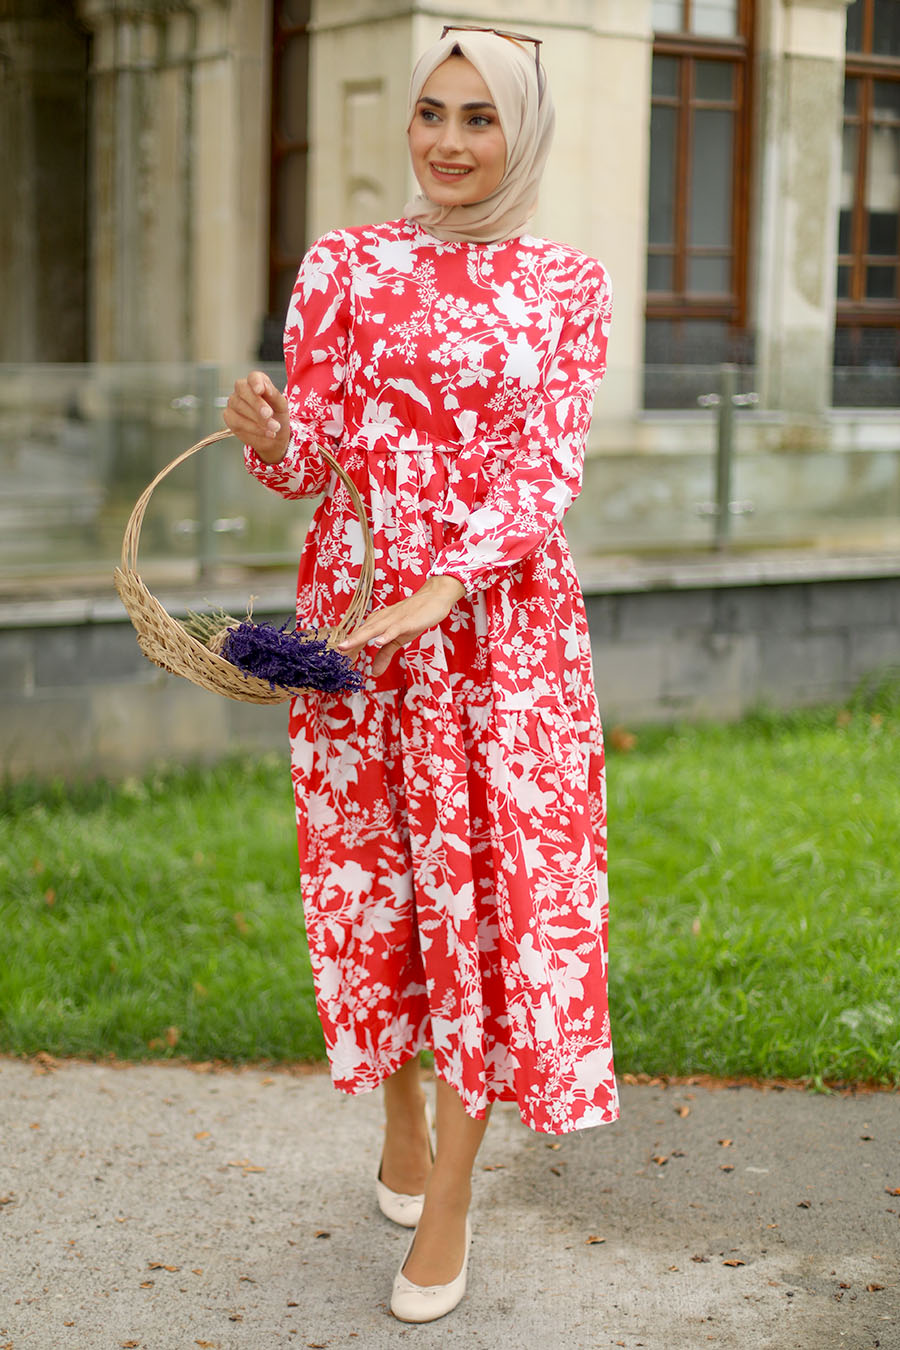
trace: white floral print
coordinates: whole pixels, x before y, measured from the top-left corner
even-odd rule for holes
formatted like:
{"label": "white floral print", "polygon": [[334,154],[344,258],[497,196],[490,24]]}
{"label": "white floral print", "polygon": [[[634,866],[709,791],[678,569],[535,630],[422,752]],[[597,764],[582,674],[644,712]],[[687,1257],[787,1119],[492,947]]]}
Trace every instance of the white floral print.
{"label": "white floral print", "polygon": [[270,467],[247,449],[247,467],[267,486],[289,498],[323,494],[299,563],[298,616],[303,623],[334,623],[347,605],[362,563],[362,533],[348,493],[324,465],[316,446],[327,443],[363,494],[376,547],[375,607],[409,597],[429,575],[454,575],[466,592],[445,621],[412,643],[359,694],[307,696],[292,703],[290,727],[304,910],[317,998],[334,1084],[349,1093],[372,1089],[425,1045],[433,1048],[436,1073],[457,1089],[469,1114],[480,1118],[494,1100],[515,1101],[524,1122],[540,1132],[562,1133],[616,1119],[618,1112],[606,996],[606,821],[603,752],[583,600],[560,522],[580,488],[594,389],[604,373],[612,294],[603,265],[568,247],[526,236],[494,245],[440,241],[407,220],[331,232],[310,248],[299,273],[284,333],[292,439],[284,460]]}

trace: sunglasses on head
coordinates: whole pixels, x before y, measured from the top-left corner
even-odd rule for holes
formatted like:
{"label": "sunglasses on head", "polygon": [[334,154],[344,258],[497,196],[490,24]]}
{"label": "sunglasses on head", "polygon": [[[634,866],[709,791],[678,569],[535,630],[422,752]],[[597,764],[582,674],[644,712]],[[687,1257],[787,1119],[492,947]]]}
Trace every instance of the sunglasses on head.
{"label": "sunglasses on head", "polygon": [[491,33],[497,36],[513,42],[526,42],[534,45],[535,53],[535,63],[537,84],[540,102],[543,95],[543,83],[541,74],[540,55],[542,40],[524,34],[491,28],[469,25],[444,25],[441,35],[442,40],[449,32],[480,32]]}

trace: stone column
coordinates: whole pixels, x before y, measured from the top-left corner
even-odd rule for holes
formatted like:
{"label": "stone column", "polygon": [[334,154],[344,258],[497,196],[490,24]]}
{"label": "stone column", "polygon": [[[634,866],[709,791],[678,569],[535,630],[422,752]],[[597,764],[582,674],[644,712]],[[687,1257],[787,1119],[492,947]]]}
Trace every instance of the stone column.
{"label": "stone column", "polygon": [[194,6],[197,16],[196,43],[193,55],[192,174],[190,192],[191,359],[202,361],[240,362],[254,358],[260,337],[260,319],[265,313],[268,270],[268,197],[270,173],[269,96],[271,61],[271,6],[258,0],[204,0]]}
{"label": "stone column", "polygon": [[760,56],[760,84],[764,99],[759,130],[761,150],[757,297],[758,381],[762,406],[806,418],[823,416],[831,402],[831,375],[835,314],[837,238],[847,0],[777,0],[765,11]]}
{"label": "stone column", "polygon": [[462,0],[454,5],[417,0],[387,8],[376,0],[315,0],[312,13],[311,82],[310,233],[312,238],[335,226],[382,220],[399,215],[415,186],[404,145],[408,74],[415,57],[439,36],[444,23],[469,23],[527,32],[541,39],[558,114],[555,144],[548,165],[533,232],[570,243],[601,259],[609,269],[615,293],[615,320],[598,423],[625,420],[639,411],[643,331],[652,37],[649,0],[554,0],[519,0],[511,18],[500,3],[488,8],[479,0]]}
{"label": "stone column", "polygon": [[90,307],[91,355],[96,361],[152,360],[146,298],[153,284],[150,248],[153,224],[153,164],[156,153],[154,94],[159,32],[149,16],[134,6],[126,8],[111,0],[91,0],[81,10],[94,32],[92,59],[92,139],[90,195],[91,241],[91,300]]}
{"label": "stone column", "polygon": [[94,31],[91,214],[91,356],[97,361],[192,361],[243,362],[254,357],[265,302],[268,192],[268,90],[271,53],[270,6],[255,0],[80,0],[80,14]]}

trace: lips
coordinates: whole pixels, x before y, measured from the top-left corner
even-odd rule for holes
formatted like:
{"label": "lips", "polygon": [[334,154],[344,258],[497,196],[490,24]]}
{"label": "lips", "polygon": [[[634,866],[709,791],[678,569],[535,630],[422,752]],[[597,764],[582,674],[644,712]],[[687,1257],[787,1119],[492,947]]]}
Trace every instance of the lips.
{"label": "lips", "polygon": [[448,182],[452,182],[460,180],[472,172],[471,166],[446,165],[430,162],[429,167],[432,174],[441,181]]}

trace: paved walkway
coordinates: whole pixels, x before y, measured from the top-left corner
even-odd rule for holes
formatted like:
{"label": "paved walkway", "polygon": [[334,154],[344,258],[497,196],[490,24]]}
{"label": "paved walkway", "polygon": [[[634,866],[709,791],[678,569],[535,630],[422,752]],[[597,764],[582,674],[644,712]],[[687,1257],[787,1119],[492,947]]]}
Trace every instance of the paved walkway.
{"label": "paved walkway", "polygon": [[555,1140],[531,1133],[509,1105],[496,1108],[477,1164],[469,1292],[452,1316],[426,1327],[400,1325],[387,1310],[391,1282],[409,1238],[376,1211],[372,1182],[382,1138],[380,1095],[346,1098],[323,1074],[265,1070],[215,1071],[172,1065],[47,1064],[0,1058],[0,1350],[273,1350],[292,1346],[348,1350],[461,1345],[468,1350],[591,1350],[614,1346],[650,1350],[897,1350],[900,1345],[900,1193],[900,1111],[898,1095],[816,1096],[793,1090],[624,1085],[621,1122]]}

